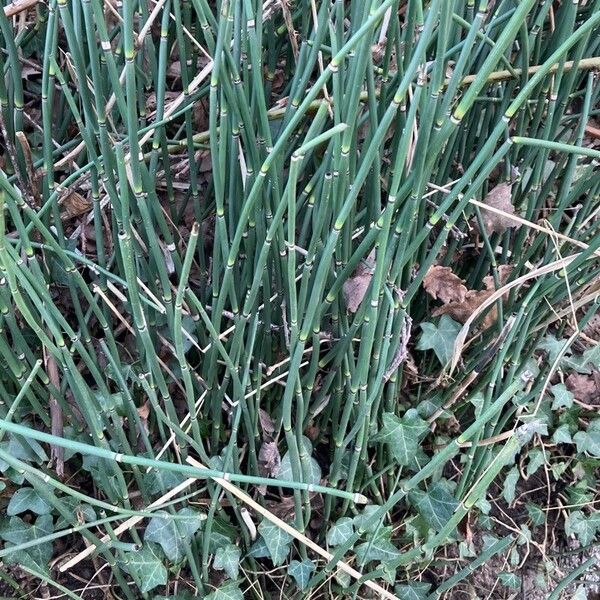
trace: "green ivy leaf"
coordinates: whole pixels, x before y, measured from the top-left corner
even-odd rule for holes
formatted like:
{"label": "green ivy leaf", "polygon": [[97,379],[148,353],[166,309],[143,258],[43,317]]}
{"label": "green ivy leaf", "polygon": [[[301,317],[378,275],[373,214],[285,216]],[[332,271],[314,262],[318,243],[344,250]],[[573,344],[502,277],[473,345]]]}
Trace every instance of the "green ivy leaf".
{"label": "green ivy leaf", "polygon": [[270,553],[265,541],[263,537],[259,537],[252,545],[248,551],[247,556],[258,558],[270,558]]}
{"label": "green ivy leaf", "polygon": [[328,545],[333,546],[339,545],[344,543],[352,536],[354,532],[353,519],[348,517],[342,517],[336,521],[334,525],[331,527],[327,533],[326,540]]}
{"label": "green ivy leaf", "polygon": [[244,600],[244,596],[237,583],[229,582],[223,586],[207,595],[204,600]]}
{"label": "green ivy leaf", "polygon": [[127,416],[127,411],[125,407],[125,402],[124,395],[120,392],[107,395],[101,392],[95,393],[95,397],[103,411],[106,412],[114,411],[121,416]]}
{"label": "green ivy leaf", "polygon": [[509,505],[514,501],[516,493],[516,485],[520,477],[519,470],[514,466],[508,473],[505,478],[504,483],[502,496]]}
{"label": "green ivy leaf", "polygon": [[[304,436],[302,438],[302,443],[304,452],[308,457],[307,465],[309,474],[306,483],[316,485],[320,484],[322,474],[320,466],[312,456],[313,449],[312,444],[308,438]],[[279,468],[274,476],[283,480],[293,481],[295,480],[292,469],[290,453],[286,452],[282,458]]]}
{"label": "green ivy leaf", "polygon": [[39,515],[49,514],[53,507],[32,487],[19,488],[12,496],[7,507],[7,515],[12,516],[22,513],[29,510]]}
{"label": "green ivy leaf", "polygon": [[531,519],[534,526],[538,526],[543,524],[546,520],[546,515],[544,511],[540,507],[533,503],[529,502],[527,505],[528,514]]}
{"label": "green ivy leaf", "polygon": [[121,497],[121,491],[119,483],[115,475],[112,474],[111,464],[108,459],[91,455],[85,455],[82,462],[82,467],[91,474],[96,485],[110,497]]}
{"label": "green ivy leaf", "polygon": [[380,507],[376,505],[368,505],[364,507],[361,513],[353,517],[353,523],[356,530],[362,532],[372,532],[377,528],[379,524],[378,520],[374,520],[368,527],[367,523],[372,516],[377,512]]}
{"label": "green ivy leaf", "polygon": [[433,350],[436,356],[442,365],[446,365],[452,357],[454,349],[454,344],[460,330],[461,326],[447,315],[443,315],[437,325],[427,322],[421,322],[422,334],[416,346],[418,350]]}
{"label": "green ivy leaf", "polygon": [[600,431],[592,430],[589,427],[587,431],[580,431],[575,434],[573,438],[574,441],[577,445],[577,451],[581,453],[586,452],[595,457],[600,457]]}
{"label": "green ivy leaf", "polygon": [[[48,457],[39,443],[33,439],[23,440],[23,442],[16,437],[11,435],[10,439],[0,443],[0,448],[13,457],[27,463],[40,463],[48,461]],[[0,459],[0,471],[4,472],[10,468],[8,464]]]}
{"label": "green ivy leaf", "polygon": [[428,423],[419,417],[416,409],[409,409],[400,419],[392,413],[383,413],[382,418],[383,425],[378,434],[374,436],[373,441],[379,441],[387,443],[389,448],[399,465],[406,466],[414,464],[415,456],[419,447],[419,441],[429,429]]}
{"label": "green ivy leaf", "polygon": [[158,511],[155,516],[150,519],[144,535],[144,540],[159,543],[168,559],[175,563],[181,562],[185,555],[185,550],[189,543],[193,535],[200,527],[204,516],[190,508],[185,508],[176,513],[178,517],[186,517],[183,519],[174,519],[170,518],[170,514],[164,511]]}
{"label": "green ivy leaf", "polygon": [[140,591],[145,594],[158,586],[167,584],[168,575],[167,570],[160,559],[155,552],[152,544],[146,544],[139,550],[124,553],[125,559],[119,563],[123,570],[130,574],[136,581],[140,582]]}
{"label": "green ivy leaf", "polygon": [[[14,516],[0,526],[0,538],[6,542],[5,547],[7,549],[14,545],[19,545],[52,534],[54,530],[52,517],[48,515],[40,515],[33,525],[28,524],[18,517]],[[48,541],[37,544],[26,549],[13,552],[4,556],[3,560],[8,564],[19,564],[45,574],[49,575],[48,564],[52,556],[52,542]]]}
{"label": "green ivy leaf", "polygon": [[[83,503],[81,503],[79,499],[69,496],[65,496],[60,499],[69,512],[78,518],[81,517],[84,522],[89,522],[97,520],[97,514],[91,505]],[[67,528],[71,526],[71,523],[65,519],[62,515],[59,515],[55,526],[56,530]]]}
{"label": "green ivy leaf", "polygon": [[428,597],[431,584],[422,582],[415,582],[410,584],[397,585],[395,588],[396,595],[402,600],[426,600]]}
{"label": "green ivy leaf", "polygon": [[210,533],[209,546],[209,553],[215,554],[219,548],[223,548],[228,545],[233,543],[235,541],[237,533],[235,529],[230,524],[230,523],[223,518],[215,517],[213,520],[213,525]]}
{"label": "green ivy leaf", "polygon": [[564,384],[560,383],[553,386],[551,386],[550,390],[554,398],[552,405],[552,410],[557,410],[561,408],[569,408],[573,405],[574,395],[568,390]]}
{"label": "green ivy leaf", "polygon": [[431,528],[436,531],[440,531],[450,519],[458,505],[458,503],[452,495],[448,492],[446,487],[442,481],[439,481],[426,492],[420,490],[416,490],[411,493],[409,497],[412,503]]}
{"label": "green ivy leaf", "polygon": [[562,443],[573,443],[573,439],[570,432],[569,425],[567,424],[563,424],[558,427],[554,432],[552,436],[552,441],[557,444]]}
{"label": "green ivy leaf", "polygon": [[274,566],[279,566],[284,562],[290,550],[290,546],[293,539],[291,535],[276,525],[265,519],[258,525],[258,530],[265,542],[270,554]]}
{"label": "green ivy leaf", "polygon": [[[553,365],[560,354],[563,348],[568,342],[564,340],[559,340],[554,336],[549,334],[542,339],[536,349],[544,351],[547,353],[547,362]],[[563,356],[567,356],[570,352],[568,349]]]}
{"label": "green ivy leaf", "polygon": [[511,589],[519,589],[521,584],[519,577],[513,573],[507,572],[501,572],[499,575],[499,580],[501,584]]}
{"label": "green ivy leaf", "polygon": [[296,582],[301,591],[304,591],[310,580],[312,574],[316,568],[314,564],[311,560],[304,560],[302,561],[292,560],[288,568],[288,573]]}
{"label": "green ivy leaf", "polygon": [[185,477],[181,473],[177,473],[172,471],[153,469],[143,477],[147,483],[149,492],[152,494],[163,494],[168,490],[172,489],[184,481]]}
{"label": "green ivy leaf", "polygon": [[545,460],[544,454],[541,449],[535,448],[530,451],[528,455],[529,460],[527,465],[526,474],[528,477],[532,475],[544,464]]}
{"label": "green ivy leaf", "polygon": [[224,570],[231,579],[236,580],[239,574],[239,566],[241,554],[241,551],[239,547],[233,544],[230,544],[218,549],[215,555],[213,566],[216,570]]}
{"label": "green ivy leaf", "polygon": [[392,544],[391,540],[392,526],[380,527],[373,537],[355,548],[355,554],[360,564],[365,564],[371,561],[387,561],[392,560],[400,556],[400,551]]}
{"label": "green ivy leaf", "polygon": [[587,589],[585,585],[579,585],[571,599],[572,600],[588,600],[588,596]]}
{"label": "green ivy leaf", "polygon": [[581,545],[585,546],[591,544],[594,540],[600,526],[600,515],[594,512],[587,518],[582,511],[574,511],[570,513],[565,521],[565,533],[568,535],[575,535],[579,541]]}

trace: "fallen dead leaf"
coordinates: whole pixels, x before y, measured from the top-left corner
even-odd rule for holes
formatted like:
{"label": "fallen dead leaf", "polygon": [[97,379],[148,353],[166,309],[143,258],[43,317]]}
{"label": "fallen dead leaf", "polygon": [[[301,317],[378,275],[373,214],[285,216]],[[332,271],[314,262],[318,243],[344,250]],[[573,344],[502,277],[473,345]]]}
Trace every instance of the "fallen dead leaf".
{"label": "fallen dead leaf", "polygon": [[269,416],[267,412],[261,408],[259,411],[259,419],[261,426],[263,434],[263,439],[266,437],[271,439],[275,429],[275,425],[273,419]]}
{"label": "fallen dead leaf", "polygon": [[[482,280],[486,289],[482,290],[469,290],[464,286],[464,282],[447,267],[434,266],[430,268],[423,282],[424,288],[431,296],[444,302],[443,306],[436,308],[431,312],[434,317],[446,314],[458,322],[464,323],[496,290],[493,276],[487,276]],[[497,306],[492,306],[488,311],[482,323],[482,328],[486,329],[494,323],[497,317]],[[512,265],[501,265],[498,269],[500,287],[505,284],[512,271]]]}
{"label": "fallen dead leaf", "polygon": [[[146,99],[146,111],[147,115],[153,114],[156,109],[156,93],[152,92]],[[166,91],[164,97],[164,101],[163,106],[168,104],[174,100],[179,96],[179,92],[170,91]]]}
{"label": "fallen dead leaf", "polygon": [[146,433],[149,433],[148,423],[148,419],[150,412],[150,406],[148,401],[141,406],[136,409],[140,418],[140,421]]}
{"label": "fallen dead leaf", "polygon": [[375,266],[375,250],[373,249],[366,259],[360,262],[354,273],[343,285],[343,292],[347,309],[351,313],[357,312],[364,298],[372,278]]}
{"label": "fallen dead leaf", "polygon": [[423,280],[423,286],[426,292],[431,295],[434,299],[438,299],[445,303],[454,302],[463,302],[468,292],[463,280],[453,273],[451,268],[437,265],[433,265],[428,271]]}
{"label": "fallen dead leaf", "polygon": [[[433,317],[447,314],[457,321],[464,323],[472,315],[475,310],[494,293],[490,290],[477,291],[471,290],[467,292],[464,302],[451,302],[435,309],[432,313]],[[492,308],[484,320],[483,327],[486,328],[495,320],[495,307]],[[494,311],[494,315],[490,323],[487,322],[489,316]]]}
{"label": "fallen dead leaf", "polygon": [[568,390],[572,392],[576,399],[586,404],[596,404],[600,403],[600,389],[598,386],[595,378],[589,375],[575,373],[571,373],[566,379],[565,384]]}
{"label": "fallen dead leaf", "polygon": [[62,198],[60,202],[64,208],[66,218],[74,218],[86,213],[92,208],[92,202],[83,196],[78,192],[74,190],[69,190]]}
{"label": "fallen dead leaf", "polygon": [[[515,215],[515,211],[512,202],[512,184],[507,182],[503,182],[491,189],[484,200],[484,203],[492,208],[502,211],[508,215]],[[518,223],[504,215],[495,212],[483,210],[482,215],[485,231],[489,235],[495,232],[502,233],[507,229],[513,227],[519,227]]]}
{"label": "fallen dead leaf", "polygon": [[[498,268],[498,274],[500,287],[504,286],[507,282],[513,269],[513,265],[500,265]],[[493,276],[489,275],[485,277],[484,276],[483,281],[484,285],[487,290],[495,291],[496,289],[494,280]]]}
{"label": "fallen dead leaf", "polygon": [[584,328],[583,333],[595,340],[600,340],[600,314],[596,314],[590,319]]}
{"label": "fallen dead leaf", "polygon": [[281,462],[281,457],[276,442],[272,441],[265,441],[261,446],[259,453],[259,469],[261,476],[266,477],[276,476],[279,470]]}

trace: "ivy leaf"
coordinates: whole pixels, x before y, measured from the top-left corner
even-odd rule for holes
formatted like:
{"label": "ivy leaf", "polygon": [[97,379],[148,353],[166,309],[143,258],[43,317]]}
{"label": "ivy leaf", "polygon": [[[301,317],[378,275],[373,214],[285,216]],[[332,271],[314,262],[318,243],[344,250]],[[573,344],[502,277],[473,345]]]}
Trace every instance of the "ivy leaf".
{"label": "ivy leaf", "polygon": [[302,561],[292,560],[288,568],[288,573],[296,582],[302,592],[307,586],[312,574],[316,568],[314,564],[311,560],[304,560]]}
{"label": "ivy leaf", "polygon": [[391,535],[392,529],[390,525],[389,527],[380,527],[373,538],[357,546],[355,550],[356,556],[360,564],[365,564],[371,561],[387,561],[392,560],[400,556],[400,551],[391,543]]}
{"label": "ivy leaf", "polygon": [[[91,505],[83,503],[78,499],[70,496],[66,496],[60,499],[69,512],[81,519],[84,522],[89,522],[97,520],[97,514]],[[62,515],[59,515],[55,527],[56,530],[67,528],[71,526],[71,523],[65,519]]]}
{"label": "ivy leaf", "polygon": [[426,600],[428,597],[431,584],[422,582],[415,582],[410,584],[397,585],[395,588],[396,595],[402,600]]}
{"label": "ivy leaf", "polygon": [[342,517],[336,521],[334,525],[330,528],[327,534],[326,539],[328,545],[333,546],[339,545],[344,543],[353,535],[354,531],[353,522],[352,518],[346,517]]}
{"label": "ivy leaf", "polygon": [[553,386],[551,386],[550,390],[554,398],[552,405],[552,410],[557,410],[560,408],[571,408],[574,399],[574,395],[568,390],[564,384],[560,383]]}
{"label": "ivy leaf", "polygon": [[421,322],[422,334],[416,346],[418,350],[433,350],[440,363],[445,366],[449,362],[452,357],[454,349],[454,344],[460,330],[461,326],[447,315],[443,315],[437,325],[429,322]]}
{"label": "ivy leaf", "polygon": [[107,395],[101,392],[94,393],[94,395],[100,406],[103,412],[115,411],[119,416],[126,416],[127,412],[125,406],[125,400],[123,394],[119,392]]}
{"label": "ivy leaf", "polygon": [[125,560],[119,562],[119,565],[136,580],[140,582],[140,591],[144,593],[148,592],[158,586],[167,584],[168,575],[167,570],[160,559],[155,552],[151,544],[145,544],[140,551],[125,552]]}
{"label": "ivy leaf", "polygon": [[513,573],[507,572],[501,572],[499,575],[499,580],[501,584],[511,589],[519,589],[520,585],[521,585],[520,581],[520,577],[519,577]]}
{"label": "ivy leaf", "polygon": [[226,546],[218,549],[215,555],[213,566],[216,570],[224,570],[231,579],[236,580],[239,574],[239,564],[241,555],[241,551],[239,547],[233,544],[229,544]]}
{"label": "ivy leaf", "polygon": [[223,548],[235,541],[236,536],[236,532],[232,526],[224,519],[216,516],[213,520],[213,525],[210,533],[209,546],[209,553],[216,553],[219,548]]}
{"label": "ivy leaf", "polygon": [[386,443],[399,465],[408,466],[414,463],[414,459],[419,447],[419,441],[429,429],[428,423],[419,417],[418,412],[414,409],[409,409],[401,419],[392,413],[383,413],[382,418],[383,426],[377,435],[373,437],[373,441],[381,441]]}
{"label": "ivy leaf", "polygon": [[[537,349],[547,352],[547,362],[550,364],[554,364],[566,343],[568,342],[564,340],[558,340],[555,336],[551,335],[546,335],[541,341],[538,345]],[[565,353],[565,357],[571,351],[567,350]]]}
{"label": "ivy leaf", "polygon": [[259,537],[252,545],[248,551],[247,556],[258,558],[269,558],[270,554],[269,550],[263,537]]}
{"label": "ivy leaf", "polygon": [[265,519],[264,518],[257,528],[263,538],[269,551],[274,566],[278,566],[282,564],[286,558],[290,550],[290,546],[293,539],[292,536],[276,525]]}
{"label": "ivy leaf", "polygon": [[594,540],[597,532],[600,527],[600,515],[593,514],[588,517],[586,517],[582,511],[572,511],[565,521],[565,533],[568,535],[575,535],[582,546],[590,545]]}
{"label": "ivy leaf", "polygon": [[518,469],[514,466],[508,473],[505,478],[502,496],[509,505],[514,501],[516,493],[516,485],[519,479],[520,475]]}
{"label": "ivy leaf", "polygon": [[380,507],[376,505],[371,504],[364,507],[363,511],[357,515],[352,518],[355,529],[361,533],[374,531],[378,527],[379,523],[378,520],[374,520],[368,527],[367,523],[372,516],[377,512]]}
{"label": "ivy leaf", "polygon": [[[10,439],[0,443],[0,448],[13,457],[24,462],[28,462],[40,463],[48,461],[48,457],[41,446],[37,441],[30,439],[26,441],[22,441],[17,437],[11,435]],[[8,464],[0,459],[0,471],[4,472],[10,468]]]}
{"label": "ivy leaf", "polygon": [[545,512],[538,506],[534,503],[529,502],[527,505],[527,511],[531,519],[534,526],[538,526],[543,524],[545,522],[546,518]]}
{"label": "ivy leaf", "polygon": [[[6,542],[5,547],[7,549],[14,545],[19,545],[52,534],[54,530],[52,517],[48,515],[43,515],[38,517],[33,525],[27,524],[20,517],[14,516],[0,526],[0,538]],[[19,564],[45,574],[49,575],[48,565],[53,553],[52,541],[37,544],[26,549],[13,552],[4,556],[3,560],[8,564]]]}
{"label": "ivy leaf", "polygon": [[111,464],[108,459],[91,455],[85,455],[82,462],[82,467],[91,474],[96,485],[101,489],[110,497],[120,497],[121,493],[120,487],[115,475],[112,475]]}
{"label": "ivy leaf", "polygon": [[586,452],[595,457],[600,457],[600,431],[592,430],[589,427],[588,431],[580,431],[575,434],[573,438],[574,441],[577,445],[577,451],[581,453]]}
{"label": "ivy leaf", "polygon": [[[303,465],[303,470],[308,469],[308,479],[306,483],[317,485],[320,483],[322,474],[320,466],[312,456],[313,449],[312,444],[308,438],[304,436],[302,438],[302,444],[304,452],[308,457],[308,461],[306,465]],[[286,452],[282,458],[279,468],[276,472],[276,477],[284,480],[291,481],[295,481],[293,474],[290,453]]]}
{"label": "ivy leaf", "polygon": [[52,510],[52,506],[32,487],[19,488],[12,496],[7,507],[7,516],[13,516],[29,510],[39,515],[49,514]]}
{"label": "ivy leaf", "polygon": [[554,432],[552,436],[552,441],[557,444],[562,443],[573,443],[573,439],[570,432],[568,424],[563,424],[558,427]]}
{"label": "ivy leaf", "polygon": [[588,600],[588,596],[586,586],[584,585],[580,585],[576,590],[573,596],[572,595],[572,600]]}
{"label": "ivy leaf", "polygon": [[229,582],[223,586],[207,595],[204,600],[245,600],[242,592],[237,584],[233,582]]}
{"label": "ivy leaf", "polygon": [[544,454],[541,449],[535,448],[529,452],[528,457],[529,458],[526,473],[528,477],[532,475],[544,464],[545,460]]}
{"label": "ivy leaf", "polygon": [[144,540],[159,543],[168,559],[175,563],[181,562],[185,555],[185,550],[189,543],[193,535],[200,527],[204,516],[190,508],[185,508],[176,513],[178,517],[186,517],[183,519],[172,519],[170,514],[164,511],[158,511],[156,515],[150,519],[144,535]]}
{"label": "ivy leaf", "polygon": [[439,481],[426,492],[419,490],[413,491],[410,495],[410,499],[412,503],[430,527],[436,531],[440,531],[450,519],[458,505],[458,503],[455,499],[447,490],[443,482]]}
{"label": "ivy leaf", "polygon": [[152,494],[163,494],[168,490],[172,489],[184,481],[185,478],[182,474],[171,471],[153,469],[143,477],[147,483],[149,492]]}

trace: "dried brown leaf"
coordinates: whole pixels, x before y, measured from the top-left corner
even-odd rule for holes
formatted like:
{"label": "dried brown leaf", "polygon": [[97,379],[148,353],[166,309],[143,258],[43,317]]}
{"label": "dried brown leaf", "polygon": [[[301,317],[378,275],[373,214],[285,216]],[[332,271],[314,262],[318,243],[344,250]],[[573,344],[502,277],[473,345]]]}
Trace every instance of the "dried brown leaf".
{"label": "dried brown leaf", "polygon": [[343,292],[347,310],[352,313],[357,312],[363,300],[371,281],[373,275],[375,264],[375,250],[372,250],[368,257],[359,263],[354,273],[343,285]]}
{"label": "dried brown leaf", "polygon": [[65,210],[65,214],[67,218],[74,218],[86,213],[92,208],[92,202],[83,196],[78,192],[74,190],[69,190],[62,198],[60,203],[61,203]]}
{"label": "dried brown leaf", "polygon": [[423,286],[426,292],[431,295],[434,299],[438,299],[445,303],[456,302],[462,302],[465,300],[468,290],[464,284],[463,280],[453,273],[451,268],[437,265],[433,265],[428,271],[423,280]]}
{"label": "dried brown leaf", "polygon": [[[475,310],[493,294],[493,290],[483,290],[481,291],[469,290],[463,302],[450,302],[434,310],[432,314],[436,316],[447,314],[458,322],[465,323]],[[495,321],[495,309],[493,306],[485,319],[483,326],[485,328]],[[491,322],[487,322],[491,312],[494,313],[493,318],[491,318]]]}
{"label": "dried brown leaf", "polygon": [[259,419],[263,433],[263,437],[266,436],[271,438],[275,430],[275,425],[272,419],[265,410],[259,408]]}
{"label": "dried brown leaf", "polygon": [[279,471],[281,462],[281,457],[276,442],[272,441],[263,442],[259,451],[259,469],[262,477],[276,476]]}
{"label": "dried brown leaf", "polygon": [[600,389],[597,385],[595,378],[588,375],[576,373],[571,373],[566,379],[565,384],[568,390],[571,391],[576,399],[587,404],[596,404],[600,403]]}
{"label": "dried brown leaf", "polygon": [[141,406],[137,408],[137,412],[140,418],[140,421],[146,433],[149,433],[148,423],[148,419],[150,412],[150,405],[148,401]]}
{"label": "dried brown leaf", "polygon": [[[492,208],[502,211],[508,215],[515,215],[515,211],[512,202],[512,184],[507,182],[503,182],[491,189],[484,200],[484,203]],[[482,217],[486,233],[490,235],[494,232],[503,233],[507,228],[516,227],[520,226],[512,219],[496,212],[485,210],[482,211]]]}
{"label": "dried brown leaf", "polygon": [[[500,287],[504,286],[508,280],[513,269],[513,265],[502,265],[498,267],[498,271],[499,281]],[[489,275],[483,278],[483,282],[486,289],[487,290],[495,291],[496,289],[494,280],[493,276]]]}

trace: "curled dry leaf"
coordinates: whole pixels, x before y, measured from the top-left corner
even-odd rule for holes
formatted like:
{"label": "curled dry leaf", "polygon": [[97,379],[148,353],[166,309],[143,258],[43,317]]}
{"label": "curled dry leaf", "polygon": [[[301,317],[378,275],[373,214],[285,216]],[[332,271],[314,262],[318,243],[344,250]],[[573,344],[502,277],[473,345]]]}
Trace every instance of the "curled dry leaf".
{"label": "curled dry leaf", "polygon": [[140,421],[146,433],[149,433],[148,422],[150,411],[150,406],[147,400],[142,406],[137,408],[137,411],[140,418]]}
{"label": "curled dry leaf", "polygon": [[372,278],[375,266],[375,250],[373,249],[370,253],[367,258],[360,262],[354,273],[343,285],[343,290],[346,306],[349,312],[355,313],[359,308],[364,298]]}
{"label": "curled dry leaf", "polygon": [[[484,200],[484,203],[491,208],[501,211],[507,215],[515,215],[515,211],[512,202],[512,184],[504,182],[491,189]],[[482,210],[482,217],[486,233],[490,235],[495,232],[502,233],[507,229],[513,227],[517,227],[520,225],[509,217],[494,211]]]}
{"label": "curled dry leaf", "polygon": [[279,471],[281,463],[281,457],[276,442],[272,441],[265,441],[261,446],[259,453],[259,469],[261,473],[261,476],[266,477],[276,476]]}
{"label": "curled dry leaf", "polygon": [[[500,265],[498,268],[498,274],[500,287],[504,286],[507,282],[513,269],[513,265]],[[483,278],[483,282],[486,289],[487,290],[495,291],[496,289],[494,280],[493,276],[489,275]]]}
{"label": "curled dry leaf", "polygon": [[598,385],[595,377],[589,375],[576,373],[571,373],[566,379],[565,384],[568,390],[573,393],[574,397],[581,402],[588,404],[600,404],[600,387]]}
{"label": "curled dry leaf", "polygon": [[[464,323],[496,290],[493,276],[486,276],[483,280],[486,290],[467,290],[460,278],[452,273],[450,268],[444,267],[432,267],[424,280],[424,286],[427,292],[435,298],[442,300],[445,304],[432,312],[433,316],[438,316],[446,314],[458,322]],[[482,328],[486,329],[495,322],[497,315],[496,306],[492,306],[487,312],[482,324]],[[500,287],[504,285],[508,279],[512,270],[512,265],[502,265],[498,269]],[[438,269],[433,275],[429,282],[429,290],[425,281],[434,268]],[[455,296],[458,300],[449,300]],[[445,288],[443,282],[448,282]],[[464,288],[464,296],[461,288]]]}
{"label": "curled dry leaf", "polygon": [[[472,315],[475,310],[493,294],[493,290],[483,290],[481,291],[469,290],[466,295],[464,300],[460,302],[450,302],[434,310],[432,314],[436,316],[447,314],[455,320],[464,323]],[[489,313],[484,322],[484,328],[488,327],[495,319],[495,313],[490,323],[486,323]],[[495,311],[494,307],[491,307],[490,313]]]}
{"label": "curled dry leaf", "polygon": [[438,299],[445,303],[454,302],[463,302],[468,292],[463,280],[453,273],[451,268],[437,265],[432,265],[423,279],[423,286],[426,292],[431,295],[434,299]]}
{"label": "curled dry leaf", "polygon": [[275,426],[274,422],[267,412],[261,408],[259,411],[259,419],[261,427],[263,434],[263,439],[272,439],[273,434],[275,430]]}
{"label": "curled dry leaf", "polygon": [[92,202],[83,196],[78,192],[74,190],[69,190],[61,199],[60,204],[65,208],[65,218],[74,218],[86,213],[92,208]]}

